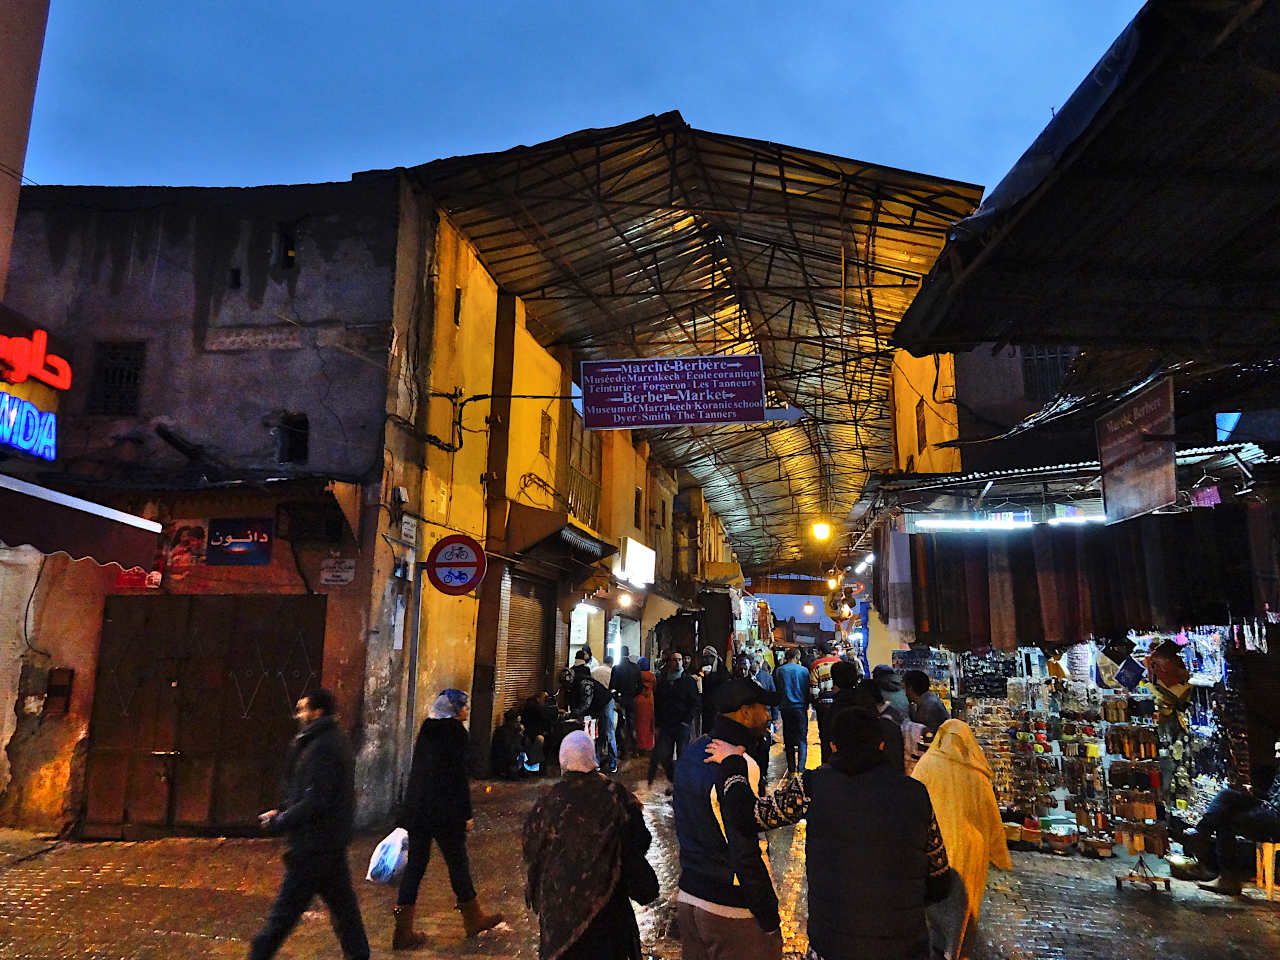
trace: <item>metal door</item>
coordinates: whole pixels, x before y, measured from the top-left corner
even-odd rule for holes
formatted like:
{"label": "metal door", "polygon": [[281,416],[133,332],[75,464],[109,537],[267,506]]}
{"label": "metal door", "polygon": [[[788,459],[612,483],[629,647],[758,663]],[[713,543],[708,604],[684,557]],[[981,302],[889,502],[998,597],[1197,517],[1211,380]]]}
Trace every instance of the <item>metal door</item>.
{"label": "metal door", "polygon": [[319,683],[324,627],[324,597],[307,596],[134,596],[106,598],[86,772],[86,806],[83,834],[88,837],[124,837],[175,832],[232,832],[256,826],[256,814],[274,803],[288,743],[294,732],[293,704],[302,693]]}
{"label": "metal door", "polygon": [[516,707],[527,697],[541,694],[546,681],[545,674],[550,649],[553,645],[554,586],[519,576],[510,576],[508,597],[507,626],[496,683],[496,718],[506,710]]}

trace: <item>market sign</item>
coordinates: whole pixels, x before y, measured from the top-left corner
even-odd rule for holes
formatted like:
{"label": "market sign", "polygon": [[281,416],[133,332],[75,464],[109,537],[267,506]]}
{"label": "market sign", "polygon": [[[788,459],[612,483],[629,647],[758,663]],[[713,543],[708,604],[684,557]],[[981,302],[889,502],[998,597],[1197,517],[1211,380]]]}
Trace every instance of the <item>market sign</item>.
{"label": "market sign", "polygon": [[0,336],[0,378],[20,389],[16,391],[0,387],[0,444],[49,461],[56,460],[57,424],[56,413],[42,410],[19,393],[25,392],[20,386],[34,379],[56,390],[70,389],[72,378],[71,366],[64,358],[48,352],[48,333],[40,328],[28,336]]}
{"label": "market sign", "polygon": [[432,548],[425,562],[428,579],[437,590],[450,596],[463,596],[478,587],[484,577],[487,567],[487,559],[481,544],[473,538],[465,535],[455,534],[440,539]]}
{"label": "market sign", "polygon": [[1102,472],[1106,523],[1112,524],[1143,515],[1176,502],[1174,394],[1172,380],[1167,379],[1141,392],[1115,410],[1096,421],[1096,433]]}
{"label": "market sign", "polygon": [[728,423],[753,423],[766,421],[762,356],[758,355],[595,361],[582,362],[583,424],[589,430],[634,429]]}

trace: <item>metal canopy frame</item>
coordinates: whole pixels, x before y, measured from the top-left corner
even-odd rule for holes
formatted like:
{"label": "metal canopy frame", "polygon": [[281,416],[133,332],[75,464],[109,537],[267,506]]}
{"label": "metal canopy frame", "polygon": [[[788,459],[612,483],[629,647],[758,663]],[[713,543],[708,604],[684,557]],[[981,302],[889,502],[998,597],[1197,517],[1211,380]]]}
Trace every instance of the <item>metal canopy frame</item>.
{"label": "metal canopy frame", "polygon": [[771,143],[696,130],[673,112],[503,152],[442,160],[408,171],[473,245],[500,287],[526,301],[532,331],[546,347],[569,347],[577,358],[761,353],[770,397],[805,414],[799,421],[645,431],[658,460],[688,473],[721,519],[741,563],[749,571],[811,568],[828,558],[834,547],[810,543],[806,528],[820,516],[840,525],[857,501],[870,474],[892,466],[891,334],[944,243],[949,225],[976,209],[982,188]]}

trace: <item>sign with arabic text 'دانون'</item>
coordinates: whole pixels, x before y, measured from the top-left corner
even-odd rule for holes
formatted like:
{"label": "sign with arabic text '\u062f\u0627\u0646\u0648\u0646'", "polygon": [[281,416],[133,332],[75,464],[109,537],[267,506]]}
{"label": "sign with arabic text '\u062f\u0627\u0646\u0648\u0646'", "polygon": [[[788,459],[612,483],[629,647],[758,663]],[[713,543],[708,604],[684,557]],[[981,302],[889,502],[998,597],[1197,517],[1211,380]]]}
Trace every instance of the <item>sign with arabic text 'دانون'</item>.
{"label": "sign with arabic text '\u062f\u0627\u0646\u0648\u0646'", "polygon": [[251,566],[266,565],[270,563],[272,543],[274,536],[274,521],[270,518],[219,518],[209,520],[207,546],[204,559],[205,564],[211,566]]}
{"label": "sign with arabic text '\u062f\u0627\u0646\u0648\u0646'", "polygon": [[756,423],[765,421],[765,390],[761,355],[740,356],[700,356],[681,358],[633,359],[583,362],[581,379],[584,426],[591,430],[654,428],[727,423]]}

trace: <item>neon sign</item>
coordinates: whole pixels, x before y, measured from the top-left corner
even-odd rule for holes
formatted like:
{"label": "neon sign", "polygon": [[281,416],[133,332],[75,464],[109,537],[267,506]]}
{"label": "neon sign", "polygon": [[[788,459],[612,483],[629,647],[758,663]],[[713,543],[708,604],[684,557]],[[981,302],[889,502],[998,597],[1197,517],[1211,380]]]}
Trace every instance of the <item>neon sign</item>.
{"label": "neon sign", "polygon": [[57,419],[53,412],[41,411],[28,401],[0,389],[0,443],[48,461],[56,460]]}
{"label": "neon sign", "polygon": [[72,373],[68,361],[61,357],[47,352],[48,335],[44,329],[37,329],[28,337],[12,337],[0,336],[0,362],[8,368],[3,374],[4,379],[10,383],[17,384],[25,382],[30,376],[58,390],[67,390],[71,387]]}

